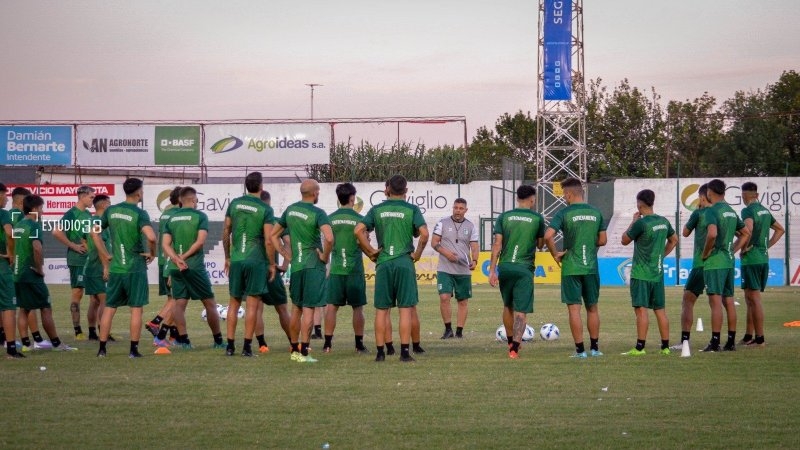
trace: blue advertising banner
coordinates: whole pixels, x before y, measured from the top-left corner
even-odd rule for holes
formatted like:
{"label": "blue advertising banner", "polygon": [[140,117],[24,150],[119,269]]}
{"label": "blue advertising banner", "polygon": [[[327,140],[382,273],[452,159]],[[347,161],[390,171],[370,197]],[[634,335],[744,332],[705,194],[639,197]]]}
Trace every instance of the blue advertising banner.
{"label": "blue advertising banner", "polygon": [[0,134],[2,141],[2,149],[0,149],[0,165],[72,165],[73,143],[73,126],[42,126],[30,125],[16,126],[0,125]]}
{"label": "blue advertising banner", "polygon": [[543,100],[571,100],[571,45],[572,39],[571,26],[572,22],[571,17],[572,2],[568,0],[544,0],[544,9],[543,38],[544,42],[543,87]]}
{"label": "blue advertising banner", "polygon": [[[602,286],[621,286],[629,283],[632,258],[616,257],[607,257],[598,259],[601,283]],[[664,259],[665,286],[684,285],[688,278],[692,263],[692,258],[681,258],[680,270],[676,266],[674,257]],[[769,263],[769,275],[766,286],[784,286],[785,272],[784,259],[770,258]],[[739,289],[741,285],[740,259],[735,259],[735,288]]]}

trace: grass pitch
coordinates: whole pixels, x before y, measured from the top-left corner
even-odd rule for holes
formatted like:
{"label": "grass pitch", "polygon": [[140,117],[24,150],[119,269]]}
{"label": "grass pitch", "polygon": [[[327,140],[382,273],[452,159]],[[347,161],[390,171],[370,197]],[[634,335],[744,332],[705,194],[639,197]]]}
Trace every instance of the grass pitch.
{"label": "grass pitch", "polygon": [[[528,322],[537,329],[544,322],[554,322],[561,328],[561,341],[524,344],[520,360],[509,360],[505,344],[494,341],[494,331],[500,324],[501,305],[497,289],[476,285],[464,339],[439,341],[443,329],[434,287],[420,288],[420,307],[424,353],[412,364],[401,364],[395,355],[382,364],[374,363],[373,307],[367,305],[366,343],[372,355],[354,355],[349,309],[341,309],[332,354],[321,354],[321,341],[311,341],[317,364],[291,363],[286,342],[271,308],[264,311],[271,352],[252,359],[225,356],[221,350],[212,350],[210,332],[200,317],[200,302],[190,304],[189,327],[195,350],[153,356],[148,333],[143,333],[141,360],[128,360],[128,310],[119,309],[112,331],[121,341],[110,345],[108,358],[96,359],[97,343],[73,342],[66,287],[52,285],[54,312],[62,338],[81,349],[70,353],[36,351],[21,361],[0,360],[0,393],[7,415],[0,439],[0,448],[319,448],[326,442],[333,449],[428,448],[800,448],[800,328],[785,328],[782,323],[800,319],[800,289],[792,288],[769,289],[764,295],[767,347],[720,354],[698,353],[710,337],[710,315],[705,299],[698,300],[694,316],[704,318],[705,332],[692,332],[692,357],[660,356],[656,321],[652,318],[645,357],[620,356],[635,343],[634,317],[626,288],[604,288],[601,292],[601,349],[607,356],[577,361],[568,357],[574,350],[558,287],[536,286],[535,310]],[[679,339],[680,288],[667,288],[672,343]],[[154,293],[144,315],[149,320],[162,303]],[[744,300],[740,299],[738,340],[744,332]],[[226,287],[217,286],[218,302],[227,303]]]}

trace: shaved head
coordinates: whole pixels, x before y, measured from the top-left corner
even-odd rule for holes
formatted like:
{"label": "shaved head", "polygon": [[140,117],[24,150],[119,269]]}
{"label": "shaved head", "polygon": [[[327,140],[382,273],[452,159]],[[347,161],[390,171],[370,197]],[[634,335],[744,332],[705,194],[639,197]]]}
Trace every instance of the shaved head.
{"label": "shaved head", "polygon": [[300,190],[303,200],[309,200],[313,199],[313,203],[317,203],[320,189],[319,183],[313,179],[307,179],[302,181],[300,186]]}

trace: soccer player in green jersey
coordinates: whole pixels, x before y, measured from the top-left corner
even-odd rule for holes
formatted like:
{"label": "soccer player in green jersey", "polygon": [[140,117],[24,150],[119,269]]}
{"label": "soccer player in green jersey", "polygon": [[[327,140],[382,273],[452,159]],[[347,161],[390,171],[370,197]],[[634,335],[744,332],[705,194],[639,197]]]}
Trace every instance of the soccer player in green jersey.
{"label": "soccer player in green jersey", "polygon": [[323,352],[330,352],[332,348],[332,342],[336,324],[338,309],[342,306],[351,305],[353,314],[352,322],[355,338],[355,352],[360,353],[368,353],[363,341],[365,320],[363,311],[366,304],[366,285],[361,250],[354,232],[356,226],[363,217],[353,209],[355,204],[357,189],[350,183],[343,183],[336,186],[336,193],[340,206],[338,210],[329,215],[334,239],[334,246],[331,255],[331,263],[328,284],[328,304],[324,323],[325,327]]}
{"label": "soccer player in green jersey", "polygon": [[[291,319],[292,347],[291,360],[299,362],[317,362],[308,353],[313,320],[314,308],[323,307],[327,304],[324,287],[326,280],[326,267],[334,241],[332,230],[327,214],[315,205],[318,201],[320,189],[318,182],[312,179],[307,179],[300,184],[301,201],[289,205],[278,220],[272,232],[271,239],[273,247],[280,250],[282,258],[291,260],[290,296],[293,304]],[[285,230],[289,231],[292,250],[288,253],[280,244],[279,239]]]}
{"label": "soccer player in green jersey", "polygon": [[[424,219],[418,207],[406,201],[407,181],[402,175],[395,175],[388,180],[386,193],[388,198],[383,202],[372,207],[364,218],[359,222],[354,231],[360,246],[365,255],[376,262],[376,270],[374,303],[376,308],[375,327],[377,353],[375,361],[380,362],[385,360],[384,346],[386,337],[386,324],[389,319],[391,308],[399,307],[399,332],[401,343],[400,362],[413,362],[414,358],[410,354],[410,343],[415,353],[425,353],[420,344],[419,323],[416,308],[419,300],[414,263],[419,260],[429,238],[429,233]],[[376,233],[378,248],[373,248],[369,241],[367,233],[373,229]],[[413,240],[417,235],[419,238],[415,249]]]}
{"label": "soccer player in green jersey", "polygon": [[[87,249],[83,280],[85,294],[90,297],[89,310],[89,315],[100,319],[105,305],[107,288],[107,280],[108,274],[103,274],[103,266],[100,260],[100,255],[91,236],[87,233],[86,245]],[[100,194],[94,196],[93,203],[95,213],[92,219],[92,227],[99,226],[103,212],[111,205],[109,196]],[[104,243],[107,252],[111,252],[108,229],[101,231],[101,238]],[[89,330],[89,340],[100,340],[95,326],[90,323]],[[109,333],[109,342],[115,340]]]}
{"label": "soccer player in green jersey", "polygon": [[697,299],[703,292],[705,286],[702,255],[706,239],[708,206],[710,206],[707,197],[707,184],[702,184],[698,190],[698,206],[690,216],[682,231],[683,237],[689,237],[694,231],[694,247],[692,267],[684,287],[681,312],[681,343],[670,347],[671,350],[682,350],[683,341],[690,341],[691,329],[693,321],[693,310]]}
{"label": "soccer player in green jersey", "polygon": [[252,339],[255,331],[262,294],[267,291],[267,280],[275,277],[274,251],[269,237],[273,229],[274,215],[273,209],[259,198],[263,187],[263,178],[261,172],[252,172],[245,177],[244,183],[247,194],[233,200],[228,207],[223,228],[223,246],[225,254],[225,271],[229,278],[229,289],[230,297],[227,318],[227,342],[226,355],[233,356],[235,352],[235,334],[238,318],[237,314],[243,298],[245,298],[245,326],[242,356],[252,357]]}
{"label": "soccer player in green jersey", "polygon": [[[12,204],[9,212],[12,227],[26,217],[22,210],[24,198],[33,194],[30,190],[21,186],[16,186],[11,192]],[[28,317],[28,326],[37,345],[37,348],[51,348],[51,342],[43,340],[39,332],[38,321],[35,311],[31,311]],[[30,351],[34,347],[29,344],[22,343],[22,352]],[[9,263],[13,265],[13,260]]]}
{"label": "soccer player in green jersey", "polygon": [[499,284],[504,307],[502,317],[509,346],[508,356],[512,359],[518,359],[523,334],[527,324],[527,314],[534,312],[534,287],[533,280],[535,268],[535,250],[542,248],[544,243],[544,218],[537,212],[533,211],[535,203],[536,187],[531,185],[522,185],[517,188],[517,208],[502,213],[495,222],[494,235],[489,272],[489,283],[493,288]]}
{"label": "soccer player in green jersey", "polygon": [[10,213],[4,209],[8,200],[6,186],[0,182],[0,340],[5,343],[8,359],[23,358],[22,354],[17,352],[15,341],[17,305],[14,290],[13,276],[10,263],[14,260],[13,237],[13,231]]}
{"label": "soccer player in green jersey", "polygon": [[66,351],[78,350],[60,341],[53,318],[49,291],[44,281],[44,273],[43,269],[44,259],[42,240],[43,231],[40,220],[44,203],[43,199],[37,195],[29,195],[24,198],[22,212],[25,217],[13,226],[14,252],[14,263],[13,270],[15,294],[20,310],[18,316],[18,325],[23,345],[27,345],[28,314],[38,309],[41,317],[42,326],[50,339],[53,350]]}
{"label": "soccer player in green jersey", "polygon": [[[105,272],[109,273],[106,304],[101,321],[98,357],[105,357],[107,353],[106,346],[110,334],[114,316],[119,306],[130,306],[130,358],[137,358],[142,356],[138,350],[138,346],[141,333],[143,307],[149,303],[149,289],[146,268],[156,257],[156,237],[147,212],[137,206],[141,202],[143,194],[143,180],[136,178],[129,178],[122,184],[127,200],[106,209],[101,218],[99,230],[93,229],[91,235],[101,256]],[[109,229],[112,250],[110,259],[100,234],[105,228]],[[142,236],[147,240],[147,249],[144,248]]]}
{"label": "soccer player in green jersey", "polygon": [[[158,276],[159,296],[166,296],[165,303],[153,319],[145,323],[145,328],[154,336],[154,346],[161,347],[167,347],[177,343],[178,333],[173,318],[172,313],[175,303],[169,284],[169,275],[166,269],[169,261],[162,248],[165,226],[174,212],[180,207],[179,195],[182,187],[176,186],[170,191],[169,198],[170,204],[163,211],[159,219],[159,232],[157,246],[158,257],[157,261],[158,267]],[[169,332],[171,340],[166,339]]]}
{"label": "soccer player in green jersey", "polygon": [[[600,283],[597,258],[598,248],[607,244],[606,227],[600,210],[584,202],[584,191],[581,181],[575,178],[567,178],[561,183],[564,198],[568,206],[557,212],[550,222],[545,234],[545,241],[550,252],[556,262],[562,266],[561,293],[561,302],[567,305],[570,329],[575,343],[575,352],[571,357],[586,358],[581,315],[581,303],[585,304],[587,325],[590,339],[590,356],[602,356],[599,347],[600,320],[598,307]],[[559,230],[563,234],[563,251],[557,251],[554,237]]]}
{"label": "soccer player in green jersey", "polygon": [[[744,291],[747,308],[747,320],[746,331],[741,343],[750,347],[761,347],[765,346],[764,333],[764,315],[761,300],[761,293],[765,289],[769,273],[769,259],[768,250],[780,240],[784,233],[784,228],[758,200],[759,195],[757,185],[751,182],[746,182],[741,186],[743,201],[747,205],[742,212],[742,219],[751,236],[748,245],[741,250],[742,287]],[[774,231],[770,238],[770,229]]]}
{"label": "soccer player in green jersey", "polygon": [[[80,186],[76,191],[78,199],[75,205],[65,213],[54,228],[52,234],[55,239],[67,247],[66,261],[69,269],[71,290],[70,309],[76,340],[86,340],[80,324],[80,303],[84,293],[84,270],[87,248],[86,241],[91,215],[88,208],[92,206],[92,201],[95,195],[95,189],[89,186]],[[96,327],[97,317],[88,313],[87,318],[89,328]],[[96,340],[97,336],[88,336]]]}
{"label": "soccer player in green jersey", "polygon": [[622,355],[639,356],[644,354],[649,322],[647,309],[652,309],[656,318],[661,338],[661,355],[670,355],[669,340],[669,324],[665,309],[663,259],[672,252],[679,241],[669,220],[654,213],[653,208],[655,193],[647,188],[636,195],[637,210],[627,231],[622,235],[621,243],[626,246],[634,241],[634,249],[630,285],[631,301],[635,311],[637,335],[636,347]]}
{"label": "soccer player in green jersey", "polygon": [[725,200],[726,185],[722,180],[714,179],[708,183],[707,197],[711,204],[709,208],[706,240],[703,252],[704,277],[711,310],[712,336],[708,346],[702,351],[709,352],[721,351],[720,344],[723,305],[727,315],[728,339],[722,351],[735,351],[735,338],[737,317],[734,302],[734,255],[748,242],[750,232],[736,213]]}
{"label": "soccer player in green jersey", "polygon": [[185,312],[189,299],[202,301],[207,314],[207,322],[214,339],[214,348],[223,348],[224,344],[220,330],[219,319],[213,292],[205,264],[204,255],[204,246],[208,233],[208,219],[205,213],[197,210],[197,193],[193,187],[183,187],[180,192],[180,208],[174,211],[164,227],[164,233],[162,237],[162,251],[170,260],[166,270],[171,281],[171,290],[175,303],[171,313],[179,334],[178,343],[185,349],[192,349],[186,326]]}

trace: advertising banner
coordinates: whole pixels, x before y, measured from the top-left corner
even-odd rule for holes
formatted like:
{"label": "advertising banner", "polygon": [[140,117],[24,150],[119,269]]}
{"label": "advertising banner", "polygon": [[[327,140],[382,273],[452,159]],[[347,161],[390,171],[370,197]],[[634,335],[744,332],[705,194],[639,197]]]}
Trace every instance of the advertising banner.
{"label": "advertising banner", "polygon": [[78,125],[77,130],[77,142],[76,161],[77,165],[89,167],[124,167],[151,166],[155,165],[154,154],[154,125]]}
{"label": "advertising banner", "polygon": [[[74,184],[45,184],[41,185],[6,185],[9,193],[16,187],[23,187],[31,191],[32,194],[41,196],[44,200],[43,211],[45,218],[44,229],[48,232],[47,217],[55,221],[59,218],[76,204],[77,200],[77,189],[82,185]],[[95,189],[97,195],[109,195],[113,204],[124,200],[124,195],[121,188],[117,190],[115,184],[105,184],[89,183],[85,184]]]}
{"label": "advertising banner", "polygon": [[36,125],[12,126],[2,125],[0,129],[0,135],[4,141],[0,150],[0,165],[29,165],[36,166],[71,165],[73,152],[73,126],[40,126]]}
{"label": "advertising banner", "polygon": [[156,165],[185,165],[196,166],[200,164],[200,140],[201,132],[199,126],[161,126],[157,125],[155,128],[154,145],[154,161]]}
{"label": "advertising banner", "polygon": [[572,2],[568,0],[544,0],[544,19],[543,28],[544,48],[543,73],[544,77],[543,84],[543,100],[571,100],[571,45],[572,39],[571,26],[572,22],[571,18]]}
{"label": "advertising banner", "polygon": [[[618,286],[629,285],[632,262],[632,258],[617,257],[613,258],[598,258],[599,267],[602,286]],[[676,260],[673,256],[664,259],[663,265],[664,269],[664,281],[666,287],[680,285],[684,285],[688,278],[692,263],[692,258],[682,258],[680,267],[676,267]],[[784,286],[785,277],[784,260],[770,258],[769,263],[769,274],[766,286]],[[741,285],[741,278],[740,261],[737,257],[735,264],[734,282],[737,290]]]}
{"label": "advertising banner", "polygon": [[326,124],[226,124],[205,126],[204,161],[207,166],[301,166],[311,164],[328,164],[330,160],[330,127]]}
{"label": "advertising banner", "polygon": [[792,286],[800,286],[800,259],[792,258],[790,264],[790,272],[791,276],[788,283]]}

